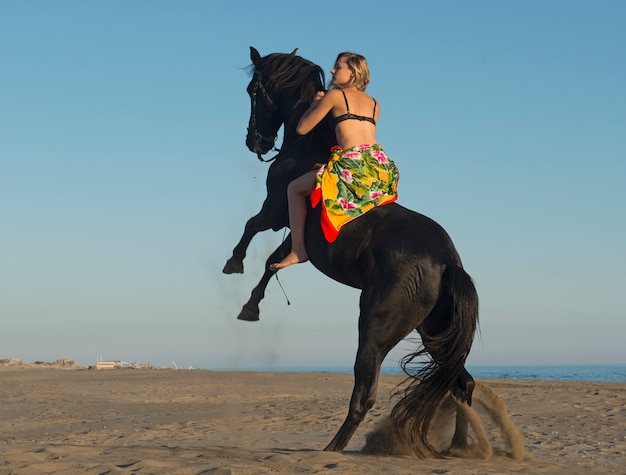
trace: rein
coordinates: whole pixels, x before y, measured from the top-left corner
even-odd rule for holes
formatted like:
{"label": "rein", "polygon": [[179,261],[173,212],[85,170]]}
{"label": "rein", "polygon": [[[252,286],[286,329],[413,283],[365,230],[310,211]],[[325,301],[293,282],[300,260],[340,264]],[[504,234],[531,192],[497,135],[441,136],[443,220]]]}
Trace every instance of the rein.
{"label": "rein", "polygon": [[[261,81],[261,73],[255,73],[256,79],[252,87],[252,108],[250,121],[250,125],[248,128],[248,132],[252,131],[255,140],[255,144],[268,143],[274,144],[277,138],[277,135],[269,136],[262,135],[257,129],[256,109],[257,103],[257,91],[260,90],[268,106],[276,111],[278,109]],[[267,160],[262,157],[261,153],[257,153],[258,159],[262,162],[269,162],[274,160],[279,155]]]}
{"label": "rein", "polygon": [[305,160],[308,156],[313,136],[312,132],[304,136],[300,136],[289,145],[289,147],[280,149],[274,148],[278,153],[272,157],[268,159],[264,159],[260,154],[257,154],[259,160],[265,163],[268,163],[273,161],[280,157],[282,153],[288,152],[301,142],[303,140],[307,138],[309,140],[306,151],[304,156]]}

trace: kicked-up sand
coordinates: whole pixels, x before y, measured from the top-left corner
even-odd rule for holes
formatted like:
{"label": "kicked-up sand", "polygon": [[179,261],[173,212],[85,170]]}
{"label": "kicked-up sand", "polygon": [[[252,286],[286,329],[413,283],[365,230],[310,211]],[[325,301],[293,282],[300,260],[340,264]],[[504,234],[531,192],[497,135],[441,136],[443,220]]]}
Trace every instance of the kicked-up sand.
{"label": "kicked-up sand", "polygon": [[0,365],[0,474],[214,474],[219,475],[298,474],[626,474],[626,383],[495,380],[479,380],[491,392],[497,394],[508,410],[507,417],[523,437],[524,459],[515,461],[501,441],[497,425],[485,423],[486,436],[493,441],[494,450],[489,459],[459,457],[420,460],[403,455],[366,455],[361,452],[367,437],[390,412],[392,390],[405,379],[401,376],[381,375],[377,402],[343,453],[323,452],[345,418],[352,387],[351,374],[309,373],[218,372],[199,370],[167,370],[121,369],[113,370],[59,369],[49,366]]}

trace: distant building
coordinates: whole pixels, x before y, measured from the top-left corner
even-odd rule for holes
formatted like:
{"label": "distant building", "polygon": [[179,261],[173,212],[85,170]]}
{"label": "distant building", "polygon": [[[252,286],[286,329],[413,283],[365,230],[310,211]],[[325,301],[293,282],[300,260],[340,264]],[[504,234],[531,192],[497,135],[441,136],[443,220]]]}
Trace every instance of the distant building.
{"label": "distant building", "polygon": [[98,361],[96,367],[96,369],[118,369],[127,368],[131,365],[125,362],[120,360],[115,360],[117,361]]}
{"label": "distant building", "polygon": [[112,360],[106,361],[102,360],[98,360],[95,369],[100,369],[104,370],[113,369],[153,369],[153,365],[149,364],[136,362],[137,363],[130,363],[120,360]]}

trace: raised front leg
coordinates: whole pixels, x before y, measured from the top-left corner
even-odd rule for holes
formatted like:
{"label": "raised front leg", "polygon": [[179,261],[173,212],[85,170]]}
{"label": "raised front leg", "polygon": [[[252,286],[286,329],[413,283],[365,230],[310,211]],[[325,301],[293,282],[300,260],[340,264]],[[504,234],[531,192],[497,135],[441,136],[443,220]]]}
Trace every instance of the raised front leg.
{"label": "raised front leg", "polygon": [[265,264],[265,271],[259,282],[252,291],[250,299],[248,301],[243,307],[237,319],[247,321],[258,321],[260,312],[259,307],[259,303],[264,297],[266,288],[270,280],[276,272],[269,269],[269,265],[280,260],[288,253],[291,246],[290,234],[287,239],[271,254]]}
{"label": "raised front leg", "polygon": [[288,226],[288,209],[286,191],[289,182],[298,175],[298,171],[294,167],[294,160],[283,159],[275,160],[269,168],[266,182],[267,194],[259,213],[249,219],[245,226],[244,232],[240,240],[233,250],[233,255],[227,262],[222,271],[227,274],[244,273],[244,268],[243,262],[250,242],[257,233],[271,229],[278,230]]}
{"label": "raised front leg", "polygon": [[265,206],[261,211],[261,212],[249,219],[245,226],[244,232],[240,240],[233,250],[233,255],[227,262],[223,269],[223,273],[228,274],[238,273],[242,274],[244,271],[243,261],[246,255],[246,252],[249,245],[254,236],[259,232],[270,229],[271,225],[267,217],[267,213],[264,212]]}

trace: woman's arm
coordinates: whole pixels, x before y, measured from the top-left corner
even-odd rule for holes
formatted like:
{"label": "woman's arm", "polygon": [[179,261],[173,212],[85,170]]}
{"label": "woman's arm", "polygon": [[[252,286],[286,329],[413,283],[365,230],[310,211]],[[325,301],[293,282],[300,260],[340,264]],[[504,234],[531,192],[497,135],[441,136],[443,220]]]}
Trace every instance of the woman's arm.
{"label": "woman's arm", "polygon": [[296,128],[297,135],[306,135],[320,122],[321,122],[334,106],[334,95],[332,90],[324,94],[324,91],[319,91],[317,96],[307,111],[302,116]]}

